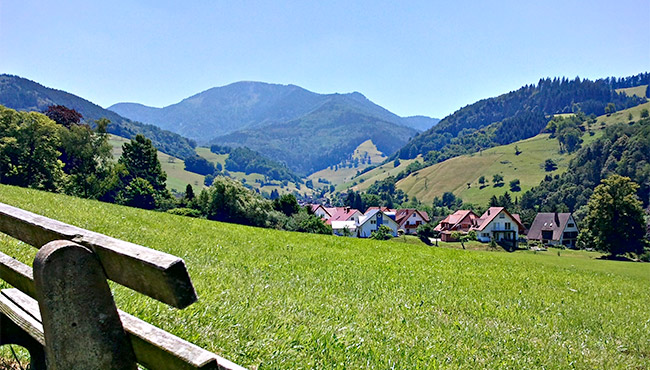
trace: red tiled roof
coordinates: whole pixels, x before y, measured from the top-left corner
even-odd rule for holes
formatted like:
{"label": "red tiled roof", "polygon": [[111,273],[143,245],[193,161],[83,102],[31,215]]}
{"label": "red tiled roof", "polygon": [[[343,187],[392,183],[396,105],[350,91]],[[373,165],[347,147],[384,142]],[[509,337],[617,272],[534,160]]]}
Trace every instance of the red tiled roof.
{"label": "red tiled roof", "polygon": [[473,221],[478,219],[478,217],[473,211],[469,210],[459,210],[448,216],[439,223],[434,230],[438,231],[442,231],[442,223],[446,223],[450,225],[448,228],[453,229],[456,227],[464,220],[470,215],[471,220],[470,220],[473,225],[474,223]]}
{"label": "red tiled roof", "polygon": [[397,223],[401,226],[404,222],[408,220],[408,219],[412,214],[417,213],[424,221],[428,223],[430,220],[427,213],[414,209],[399,209],[396,211],[396,215],[395,219]]}
{"label": "red tiled roof", "polygon": [[525,230],[525,228],[521,222],[518,215],[516,217],[511,214],[503,207],[490,207],[481,217],[478,221],[478,227],[474,228],[479,231],[484,230],[487,225],[494,220],[494,218],[503,211],[513,219],[517,223],[520,230]]}
{"label": "red tiled roof", "polygon": [[385,213],[396,213],[396,210],[384,206],[380,207],[373,206],[368,208],[365,213],[367,214],[369,212],[375,210],[379,210]]}
{"label": "red tiled roof", "polygon": [[332,220],[333,221],[346,221],[350,220],[356,213],[362,214],[357,210],[346,207],[336,207],[336,212],[328,219],[326,223],[331,225]]}

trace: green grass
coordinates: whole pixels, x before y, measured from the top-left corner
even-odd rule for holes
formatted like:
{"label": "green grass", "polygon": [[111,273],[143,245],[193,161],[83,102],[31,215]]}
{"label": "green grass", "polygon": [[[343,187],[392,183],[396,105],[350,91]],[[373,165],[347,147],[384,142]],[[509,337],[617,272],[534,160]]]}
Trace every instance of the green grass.
{"label": "green grass", "polygon": [[[460,197],[466,202],[478,204],[484,204],[493,195],[501,195],[506,191],[510,191],[508,183],[514,179],[519,179],[521,183],[521,191],[512,195],[519,196],[534,186],[538,185],[547,174],[554,175],[564,172],[568,166],[570,156],[559,153],[559,145],[557,139],[550,139],[548,134],[541,134],[537,136],[511,144],[491,148],[475,154],[459,156],[423,169],[398,182],[397,188],[403,190],[410,196],[416,196],[418,200],[428,203],[436,196],[440,197],[445,192],[451,192]],[[558,165],[558,170],[551,172],[546,172],[541,166],[547,158],[553,159]],[[492,186],[492,176],[497,173],[503,175],[505,184],[499,187]],[[482,188],[478,182],[479,176],[484,176],[490,183]],[[514,154],[516,145],[522,153],[518,155]],[[471,184],[468,190],[467,183]]]}
{"label": "green grass", "polygon": [[[650,264],[596,260],[583,253],[578,255],[489,252],[430,247],[398,240],[385,242],[267,230],[158,213],[7,186],[0,186],[0,201],[88,229],[161,250],[184,258],[200,298],[197,303],[179,312],[124,288],[115,288],[117,304],[122,309],[251,369],[372,368],[376,369],[487,368],[650,368],[650,321],[647,308],[650,301]],[[36,250],[7,237],[1,237],[0,247],[4,252],[28,263]]]}
{"label": "green grass", "polygon": [[[310,175],[308,178],[313,180],[315,185],[319,178],[323,178],[327,180],[332,184],[336,185],[340,185],[351,181],[358,171],[364,169],[370,165],[368,164],[361,164],[357,167],[353,167],[349,168],[340,164],[341,167],[335,170],[328,168],[318,171]],[[367,140],[358,146],[353,153],[352,158],[364,158],[366,154],[370,157],[371,164],[375,164],[383,162],[386,158],[377,148],[371,140]],[[327,184],[319,184],[320,187]]]}
{"label": "green grass", "polygon": [[[178,192],[184,192],[188,183],[192,185],[196,193],[197,192],[204,188],[204,176],[184,170],[184,161],[180,159],[158,151],[157,154],[159,162],[160,161],[162,169],[166,172],[167,176],[166,184],[168,189]],[[130,140],[112,134],[108,142],[114,147],[112,152],[115,159],[119,158],[122,152],[122,144]]]}
{"label": "green grass", "polygon": [[641,85],[639,86],[627,88],[616,89],[616,92],[621,93],[619,92],[624,92],[626,95],[631,96],[646,97],[646,93],[647,91],[648,85]]}
{"label": "green grass", "polygon": [[[276,189],[280,194],[297,192],[303,194],[312,194],[312,190],[302,185],[298,190],[298,184],[292,182],[288,182],[287,186],[283,186],[280,181],[273,181],[273,185],[269,185],[261,186],[261,184],[256,182],[256,180],[264,180],[264,175],[256,173],[247,174],[243,172],[232,171],[228,171],[231,178],[241,181],[243,179],[249,184],[255,188],[268,193]],[[225,170],[225,161],[228,157],[228,154],[216,154],[211,152],[209,148],[205,147],[197,147],[196,151],[198,155],[206,159],[214,164],[220,163]]]}

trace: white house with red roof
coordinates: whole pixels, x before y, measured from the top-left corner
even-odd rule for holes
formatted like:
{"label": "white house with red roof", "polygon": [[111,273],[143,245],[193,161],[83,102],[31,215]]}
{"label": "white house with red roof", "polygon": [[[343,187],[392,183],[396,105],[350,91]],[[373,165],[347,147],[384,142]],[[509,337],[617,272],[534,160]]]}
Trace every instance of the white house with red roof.
{"label": "white house with red roof", "polygon": [[[325,220],[329,219],[332,215],[325,207],[319,204],[310,204],[309,206],[314,214],[320,217]],[[331,207],[330,210],[332,209]]]}
{"label": "white house with red roof", "polygon": [[503,207],[490,207],[480,218],[476,220],[476,225],[469,230],[475,230],[477,234],[477,239],[482,242],[489,242],[493,240],[500,242],[506,241],[516,245],[518,239],[520,234],[525,232],[525,228],[521,222],[519,215],[515,214],[511,214]]}
{"label": "white house with red roof", "polygon": [[356,233],[357,237],[365,238],[371,236],[372,232],[378,230],[380,226],[384,225],[388,227],[391,231],[392,236],[396,237],[398,234],[398,224],[393,218],[386,213],[378,209],[374,209],[366,212],[359,220],[356,229]]}
{"label": "white house with red roof", "polygon": [[477,227],[478,225],[477,221],[479,218],[472,210],[458,210],[441,221],[433,230],[440,232],[441,241],[449,242],[454,241],[458,241],[451,237],[453,232],[458,232],[462,234],[467,234],[472,227]]}
{"label": "white house with red roof", "polygon": [[398,229],[402,229],[407,234],[416,234],[418,225],[419,226],[422,224],[430,222],[430,219],[427,213],[425,212],[414,209],[397,209],[395,216],[395,220],[398,225]]}
{"label": "white house with red roof", "polygon": [[335,207],[334,210],[335,210],[329,219],[325,220],[327,224],[332,225],[332,222],[337,221],[353,221],[358,223],[360,218],[363,215],[359,210],[348,207]]}

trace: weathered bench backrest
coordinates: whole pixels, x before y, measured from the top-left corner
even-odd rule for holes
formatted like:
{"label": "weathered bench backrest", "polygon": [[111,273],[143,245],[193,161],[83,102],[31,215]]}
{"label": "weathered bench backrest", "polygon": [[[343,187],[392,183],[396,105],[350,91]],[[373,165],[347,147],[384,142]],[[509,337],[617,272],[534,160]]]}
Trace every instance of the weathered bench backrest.
{"label": "weathered bench backrest", "polygon": [[[0,203],[0,231],[37,248],[57,240],[71,241],[90,250],[96,255],[107,278],[174,307],[183,308],[196,301],[197,297],[183,260],[171,255],[73,226]],[[130,341],[137,362],[151,369],[244,369],[237,365],[130,315],[118,310],[120,321]],[[0,294],[0,313],[9,317],[41,344],[46,345],[37,302],[28,297],[37,298],[32,268],[0,252],[0,278],[19,290],[9,289]],[[24,311],[24,319],[16,310],[17,305]]]}

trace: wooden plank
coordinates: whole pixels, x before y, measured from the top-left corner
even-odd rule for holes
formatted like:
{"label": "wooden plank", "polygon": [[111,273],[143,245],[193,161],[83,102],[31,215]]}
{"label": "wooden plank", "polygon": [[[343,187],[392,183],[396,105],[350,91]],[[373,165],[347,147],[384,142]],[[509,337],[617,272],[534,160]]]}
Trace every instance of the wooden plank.
{"label": "wooden plank", "polygon": [[[138,362],[151,369],[209,369],[232,370],[244,370],[246,369],[215,354],[160,329],[123,311],[118,310],[123,326],[130,339]],[[19,289],[6,289],[1,292],[14,301],[19,301],[24,308],[32,315],[37,318],[42,336],[42,328],[40,314],[36,301],[27,296],[35,297],[32,276],[32,271],[30,267],[0,252],[0,277],[8,283]],[[4,266],[7,260],[11,260],[8,266]],[[20,282],[21,286],[14,285],[15,282]],[[3,303],[0,302],[0,310]]]}
{"label": "wooden plank", "polygon": [[0,292],[0,312],[9,318],[13,322],[35,339],[42,345],[45,345],[43,327],[40,318],[40,314],[37,301],[15,289],[5,289]]}
{"label": "wooden plank", "polygon": [[172,255],[73,226],[14,207],[0,203],[0,231],[39,249],[48,242],[56,240],[70,240],[90,249],[98,256],[108,278],[118,283],[170,305],[179,308],[183,308],[198,300],[183,260]]}

